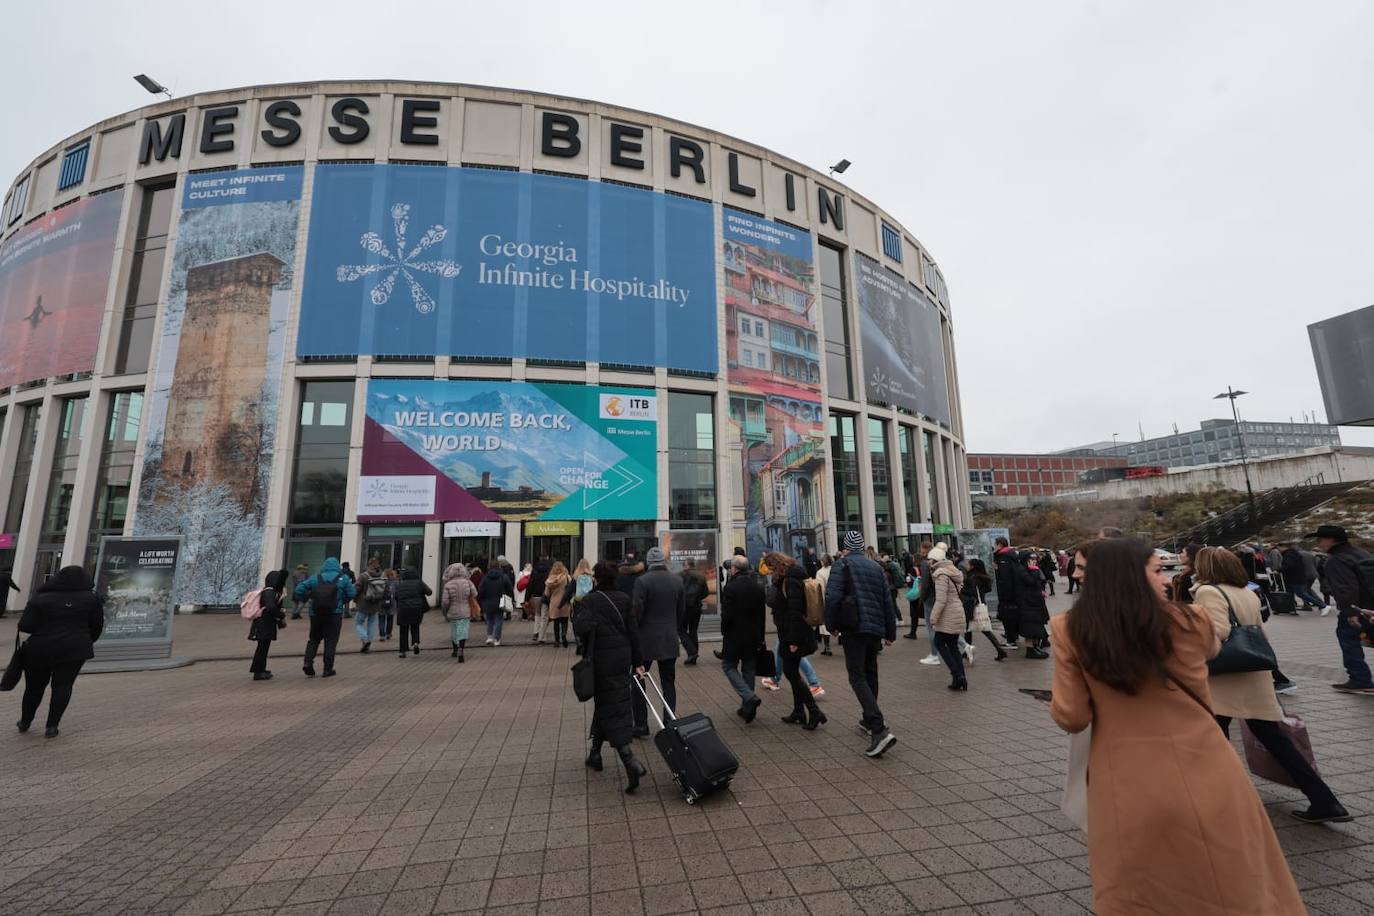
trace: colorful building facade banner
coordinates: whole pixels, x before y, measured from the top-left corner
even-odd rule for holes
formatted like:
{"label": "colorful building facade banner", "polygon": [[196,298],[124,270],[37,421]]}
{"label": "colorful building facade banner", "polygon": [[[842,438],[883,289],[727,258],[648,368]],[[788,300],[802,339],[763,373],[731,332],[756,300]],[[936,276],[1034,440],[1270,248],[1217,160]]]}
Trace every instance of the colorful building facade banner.
{"label": "colorful building facade banner", "polygon": [[369,164],[317,166],[297,349],[300,356],[383,354],[534,358],[642,365],[712,372],[718,369],[713,245],[714,215],[709,203],[603,182],[490,169]]}
{"label": "colorful building facade banner", "polygon": [[184,573],[178,580],[177,603],[236,603],[247,590],[258,586],[267,493],[278,424],[278,408],[289,300],[292,289],[303,170],[296,166],[191,175],[186,182],[151,396],[147,407],[145,460],[134,528],[139,535],[181,535]]}
{"label": "colorful building facade banner", "polygon": [[798,228],[725,209],[723,220],[723,244],[730,424],[741,445],[741,473],[744,487],[746,551],[755,562],[769,549],[800,556],[803,547],[817,548],[825,480],[822,399],[820,380],[820,334],[812,236]]}
{"label": "colorful building facade banner", "polygon": [[863,350],[865,388],[867,399],[906,408],[949,426],[950,414],[940,315],[937,306],[912,285],[867,256],[856,253],[855,258],[860,334]]}
{"label": "colorful building facade banner", "polygon": [[0,247],[0,389],[36,379],[94,370],[114,256],[114,250],[124,194],[109,193],[87,198],[47,214],[16,233]]}
{"label": "colorful building facade banner", "polygon": [[657,518],[657,443],[658,399],[652,389],[486,381],[374,379],[369,381],[358,508],[359,521],[641,520]]}

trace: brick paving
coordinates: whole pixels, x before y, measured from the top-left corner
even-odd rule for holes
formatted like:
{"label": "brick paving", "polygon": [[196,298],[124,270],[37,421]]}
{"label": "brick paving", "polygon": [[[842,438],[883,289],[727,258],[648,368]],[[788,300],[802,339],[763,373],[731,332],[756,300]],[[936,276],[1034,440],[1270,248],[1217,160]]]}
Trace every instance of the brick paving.
{"label": "brick paving", "polygon": [[[758,722],[746,727],[732,714],[737,701],[710,658],[678,674],[681,705],[710,713],[744,764],[732,790],[694,808],[684,804],[650,743],[638,743],[651,772],[637,796],[623,796],[618,763],[594,774],[582,766],[590,706],[576,703],[568,685],[572,652],[526,645],[528,625],[513,625],[501,649],[473,648],[464,666],[431,649],[402,662],[390,651],[341,655],[338,678],[306,680],[298,668],[305,627],[285,630],[269,683],[249,681],[244,622],[234,617],[179,617],[176,654],[219,659],[172,671],[82,676],[58,740],[0,731],[0,913],[561,914],[1069,914],[1090,912],[1091,894],[1084,838],[1057,811],[1067,744],[1042,705],[1015,690],[1050,685],[1051,663],[1013,658],[998,666],[980,649],[968,694],[948,694],[944,669],[917,665],[926,643],[902,640],[882,657],[882,704],[900,741],[881,761],[866,760],[841,657],[814,657],[828,693],[821,702],[831,721],[813,734],[783,725],[787,694],[767,692]],[[1313,828],[1286,817],[1300,794],[1265,782],[1260,787],[1311,913],[1343,916],[1374,911],[1374,791],[1368,784],[1374,700],[1340,694],[1326,686],[1341,676],[1332,617],[1276,619],[1269,630],[1287,672],[1302,688],[1283,702],[1308,721],[1323,774],[1357,818],[1352,824]],[[423,636],[442,639],[441,626],[429,620]],[[14,715],[18,693],[3,700]],[[341,645],[356,645],[347,625]]]}

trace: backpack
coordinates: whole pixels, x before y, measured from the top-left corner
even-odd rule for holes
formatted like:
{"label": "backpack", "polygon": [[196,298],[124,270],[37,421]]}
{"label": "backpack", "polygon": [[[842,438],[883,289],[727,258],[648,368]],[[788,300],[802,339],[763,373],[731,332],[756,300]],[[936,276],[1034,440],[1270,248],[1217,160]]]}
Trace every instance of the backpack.
{"label": "backpack", "polygon": [[254,620],[261,615],[262,609],[261,597],[266,588],[260,588],[247,592],[240,604],[240,612],[243,619]]}
{"label": "backpack", "polygon": [[808,578],[804,580],[805,612],[805,620],[808,627],[816,628],[824,625],[825,598],[824,587],[820,581],[814,578]]}
{"label": "backpack", "polygon": [[317,580],[316,584],[311,593],[311,608],[313,612],[333,614],[337,609],[338,601],[338,588],[337,579],[332,581]]}
{"label": "backpack", "polygon": [[368,602],[378,605],[385,604],[388,596],[387,580],[379,575],[368,578],[365,588],[365,597]]}

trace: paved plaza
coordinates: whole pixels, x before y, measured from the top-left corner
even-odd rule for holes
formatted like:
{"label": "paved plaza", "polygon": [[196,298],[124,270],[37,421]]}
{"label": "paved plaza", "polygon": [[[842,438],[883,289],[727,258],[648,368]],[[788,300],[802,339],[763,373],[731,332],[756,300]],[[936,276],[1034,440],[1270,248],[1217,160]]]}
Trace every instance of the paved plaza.
{"label": "paved plaza", "polygon": [[[294,620],[275,646],[272,682],[250,681],[245,621],[227,616],[177,617],[176,653],[206,660],[171,671],[81,676],[59,739],[0,731],[0,914],[123,913],[431,914],[885,914],[1074,914],[1091,912],[1085,839],[1057,811],[1068,742],[1040,704],[1016,688],[1050,686],[1052,663],[1013,658],[995,665],[983,640],[966,694],[949,694],[944,669],[917,665],[926,642],[901,640],[882,656],[882,704],[899,742],[882,760],[866,760],[841,656],[817,657],[829,723],[811,734],[777,721],[788,709],[787,691],[769,693],[756,723],[747,727],[733,714],[737,701],[707,650],[697,668],[679,669],[680,705],[709,712],[743,763],[732,790],[693,808],[684,804],[650,742],[636,742],[651,771],[637,795],[623,796],[618,761],[595,774],[582,765],[591,706],[576,703],[570,688],[571,650],[528,646],[528,624],[508,627],[505,647],[471,649],[463,666],[450,658],[437,614],[423,625],[424,653],[402,661],[390,650],[361,655],[346,621],[337,678],[307,680],[299,670],[305,623]],[[1322,772],[1357,820],[1319,828],[1287,818],[1298,792],[1263,782],[1260,788],[1312,914],[1374,913],[1373,699],[1339,694],[1327,686],[1342,677],[1331,619],[1307,614],[1269,626],[1285,670],[1302,688],[1283,702],[1308,721]],[[18,692],[1,699],[11,718],[17,718]],[[13,619],[4,620],[0,638],[13,638]]]}

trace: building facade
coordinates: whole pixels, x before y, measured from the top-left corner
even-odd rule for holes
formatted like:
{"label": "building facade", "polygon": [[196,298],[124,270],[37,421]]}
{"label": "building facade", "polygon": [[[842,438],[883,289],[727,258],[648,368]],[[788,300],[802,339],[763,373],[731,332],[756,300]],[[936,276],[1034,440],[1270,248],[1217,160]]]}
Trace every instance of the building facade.
{"label": "building facade", "polygon": [[169,100],[102,121],[47,149],[17,176],[0,205],[0,560],[26,589],[63,564],[95,565],[102,536],[178,535],[184,538],[182,602],[230,603],[269,568],[340,558],[415,566],[432,581],[448,561],[496,556],[618,559],[673,530],[699,532],[715,551],[831,551],[851,528],[888,550],[909,545],[913,530],[972,524],[948,290],[932,255],[890,214],[826,175],[753,144],[658,115],[550,95],[444,83],[341,82],[250,87]]}
{"label": "building facade", "polygon": [[1243,440],[1246,455],[1251,458],[1272,457],[1296,454],[1311,448],[1340,446],[1339,430],[1335,426],[1316,423],[1241,421],[1239,425],[1232,419],[1203,420],[1198,430],[1132,442],[1121,442],[1097,449],[1095,453],[1125,458],[1131,465],[1159,465],[1169,468],[1189,467],[1240,460]]}
{"label": "building facade", "polygon": [[1029,454],[974,454],[967,455],[969,486],[973,496],[1009,497],[1022,496],[1048,496],[1061,492],[1080,488],[1084,474],[1091,471],[1110,468],[1123,469],[1127,467],[1126,459],[1117,457]]}

